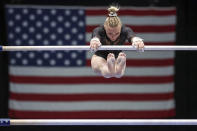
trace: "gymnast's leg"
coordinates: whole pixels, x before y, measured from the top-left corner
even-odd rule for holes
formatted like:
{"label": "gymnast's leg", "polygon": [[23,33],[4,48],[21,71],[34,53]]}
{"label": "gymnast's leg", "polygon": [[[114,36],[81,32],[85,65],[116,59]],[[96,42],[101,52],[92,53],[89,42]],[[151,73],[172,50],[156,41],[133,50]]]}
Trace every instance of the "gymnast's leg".
{"label": "gymnast's leg", "polygon": [[106,60],[103,58],[99,56],[95,55],[92,56],[91,63],[92,68],[94,72],[98,74],[104,76],[102,77],[109,78],[114,77],[115,69],[115,58],[113,54],[109,53],[107,57],[107,60]]}
{"label": "gymnast's leg", "polygon": [[115,57],[113,53],[109,53],[107,57],[107,63],[108,69],[112,76],[115,76]]}
{"label": "gymnast's leg", "polygon": [[120,78],[124,75],[126,66],[126,54],[122,52],[120,52],[116,60],[115,67],[115,76],[116,78]]}

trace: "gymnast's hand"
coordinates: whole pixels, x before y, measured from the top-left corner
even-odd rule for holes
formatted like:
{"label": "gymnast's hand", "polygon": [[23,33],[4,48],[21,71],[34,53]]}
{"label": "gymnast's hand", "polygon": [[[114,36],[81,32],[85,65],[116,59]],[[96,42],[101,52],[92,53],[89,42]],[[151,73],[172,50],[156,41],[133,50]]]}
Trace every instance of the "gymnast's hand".
{"label": "gymnast's hand", "polygon": [[138,50],[136,51],[143,52],[144,52],[144,44],[143,39],[142,39],[139,37],[133,37],[132,40],[132,46],[136,48]]}
{"label": "gymnast's hand", "polygon": [[101,44],[100,40],[96,37],[95,37],[91,39],[90,44],[90,50],[93,52],[97,51],[98,49],[101,45]]}

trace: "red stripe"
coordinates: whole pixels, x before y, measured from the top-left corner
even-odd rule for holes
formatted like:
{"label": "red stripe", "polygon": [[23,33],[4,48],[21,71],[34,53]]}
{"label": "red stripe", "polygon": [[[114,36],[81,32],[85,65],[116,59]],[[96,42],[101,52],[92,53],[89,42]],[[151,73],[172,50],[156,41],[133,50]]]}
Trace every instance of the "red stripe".
{"label": "red stripe", "polygon": [[[129,27],[135,32],[138,33],[142,33],[146,32],[150,33],[157,32],[155,33],[163,32],[161,33],[168,32],[175,32],[175,25],[171,25],[163,26],[165,25],[161,26],[140,26],[132,25],[134,26],[130,25],[126,25]],[[90,32],[89,33],[93,31],[93,29],[94,29],[100,25],[88,25],[90,26],[86,26],[86,32]]]}
{"label": "red stripe", "polygon": [[[123,15],[138,16],[161,16],[176,15],[176,9],[160,10],[155,10],[157,9],[153,10],[147,9],[142,10],[126,9],[122,9],[118,12],[119,16]],[[86,11],[86,15],[91,16],[98,15],[96,16],[101,15],[99,16],[103,15],[102,16],[106,15],[107,17],[108,12],[105,8],[105,10],[100,9],[98,10],[91,9],[87,9]]]}
{"label": "red stripe", "polygon": [[102,94],[30,94],[24,93],[26,94],[20,93],[16,93],[10,92],[10,99],[18,100],[23,101],[98,101],[120,101],[152,101],[167,100],[172,99],[174,98],[173,93],[167,93],[143,94],[106,94],[108,93]]}
{"label": "red stripe", "polygon": [[30,76],[18,76],[10,75],[10,82],[18,83],[31,84],[80,84],[103,83],[114,83],[112,84],[121,83],[126,84],[130,83],[137,84],[148,84],[169,83],[174,81],[174,78],[171,74],[171,76],[163,76],[143,77],[126,76],[121,78],[106,78],[93,76],[89,77],[54,77],[50,76],[52,77]]}
{"label": "red stripe", "polygon": [[175,116],[175,109],[166,110],[154,111],[89,111],[71,112],[58,112],[48,111],[50,112],[44,111],[22,111],[9,109],[9,116],[10,118],[29,119],[111,119],[132,118],[130,119],[135,118],[141,119],[146,118],[166,118]]}
{"label": "red stripe", "polygon": [[[175,42],[145,42],[145,45],[175,45]],[[131,45],[131,43],[127,43],[129,42],[125,43],[125,45]],[[86,45],[90,45],[89,41],[88,43],[87,41]]]}
{"label": "red stripe", "polygon": [[[127,67],[157,67],[170,66],[174,65],[174,59],[127,59],[126,63]],[[91,66],[91,61],[89,58],[87,61],[86,59],[86,64],[87,66]]]}

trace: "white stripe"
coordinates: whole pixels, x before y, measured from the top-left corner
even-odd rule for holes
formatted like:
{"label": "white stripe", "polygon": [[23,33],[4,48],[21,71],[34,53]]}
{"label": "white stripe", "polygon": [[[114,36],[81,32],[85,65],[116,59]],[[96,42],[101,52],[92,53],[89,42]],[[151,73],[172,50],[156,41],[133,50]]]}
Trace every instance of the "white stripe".
{"label": "white stripe", "polygon": [[137,33],[136,35],[142,38],[143,38],[145,43],[148,42],[174,42],[175,40],[175,32],[172,32],[168,33]]}
{"label": "white stripe", "polygon": [[[142,38],[142,40],[143,38],[146,45],[146,42],[174,42],[175,40],[175,32],[170,32],[168,33],[145,33],[135,34],[138,36]],[[86,42],[89,42],[91,39],[92,33],[86,33]]]}
{"label": "white stripe", "polygon": [[[154,25],[152,26],[159,25],[175,25],[176,23],[176,17],[175,15],[163,16],[135,16],[125,15],[121,15],[120,18],[123,24],[132,25],[144,25],[142,26],[149,25]],[[104,23],[104,22],[106,18],[106,16],[90,16],[86,17],[86,24],[89,25],[100,25],[100,24]]]}
{"label": "white stripe", "polygon": [[[64,67],[66,68],[60,67],[50,67],[46,68],[42,67],[18,67],[10,66],[9,69],[11,75],[20,76],[48,76],[48,77],[52,76],[56,76],[60,77],[60,76],[64,77],[85,76],[96,76],[98,75],[94,73],[90,67],[80,67],[76,68]],[[125,76],[167,76],[172,75],[174,74],[174,70],[173,66],[167,66],[165,67],[127,67],[125,72]]]}
{"label": "white stripe", "polygon": [[74,84],[68,84],[64,85],[56,84],[51,85],[37,84],[22,84],[10,83],[10,91],[14,93],[19,93],[38,94],[93,94],[91,93],[95,94],[100,93],[104,94],[108,93],[112,94],[119,93],[123,93],[127,94],[130,93],[139,94],[158,93],[172,93],[174,90],[174,85],[173,83],[163,84],[80,84],[82,85]]}
{"label": "white stripe", "polygon": [[[166,52],[160,51],[148,51],[142,52],[128,51],[124,51],[126,54],[127,59],[161,59],[159,60],[166,59],[173,59],[175,56],[175,52],[173,51],[164,51]],[[91,59],[91,58],[93,54],[93,53],[86,51],[86,55],[87,59]]]}
{"label": "white stripe", "polygon": [[10,99],[9,103],[9,107],[10,109],[28,111],[94,111],[111,110],[109,111],[122,110],[136,110],[140,111],[151,110],[151,111],[158,110],[165,110],[174,109],[174,100],[160,101],[151,101],[141,102],[121,101],[116,101],[118,102],[110,101],[104,101],[84,102],[44,102],[24,101],[18,101]]}

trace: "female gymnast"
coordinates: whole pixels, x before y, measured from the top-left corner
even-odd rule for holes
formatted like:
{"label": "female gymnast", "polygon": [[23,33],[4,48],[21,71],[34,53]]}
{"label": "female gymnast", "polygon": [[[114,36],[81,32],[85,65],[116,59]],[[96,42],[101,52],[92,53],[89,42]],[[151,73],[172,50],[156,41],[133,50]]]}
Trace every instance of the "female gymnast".
{"label": "female gymnast", "polygon": [[131,28],[122,25],[120,18],[117,15],[118,10],[119,12],[119,8],[115,6],[110,6],[108,9],[109,14],[104,23],[105,24],[94,29],[92,34],[92,38],[90,42],[90,49],[95,52],[91,59],[91,66],[94,72],[99,74],[106,78],[116,77],[117,78],[121,78],[124,74],[126,66],[126,54],[120,50],[98,50],[98,48],[102,45],[123,45],[126,41],[127,40],[138,50],[144,51],[143,50],[144,46],[144,42],[143,41],[140,37],[136,37],[134,33]]}

